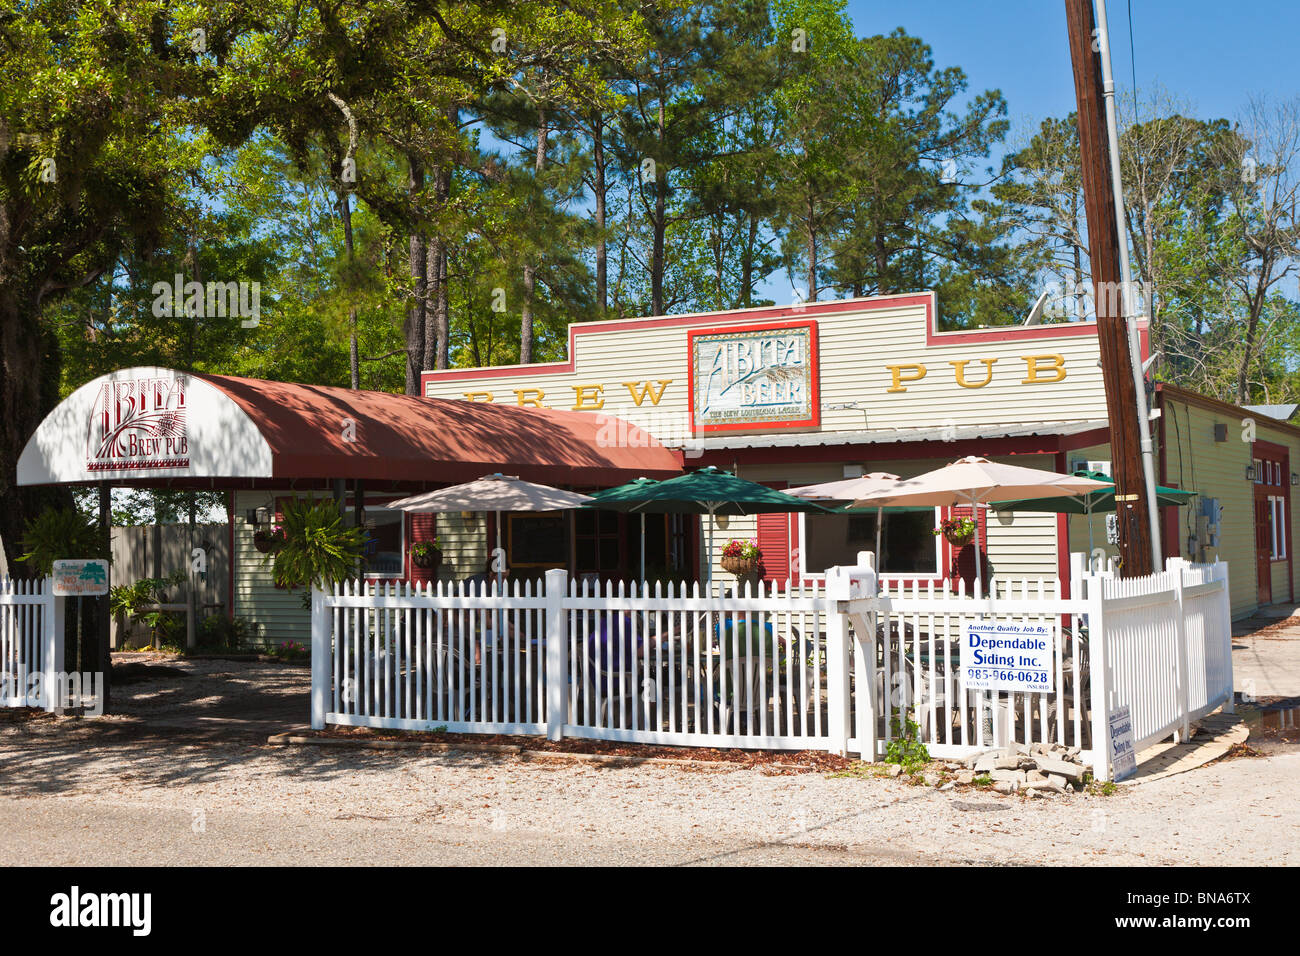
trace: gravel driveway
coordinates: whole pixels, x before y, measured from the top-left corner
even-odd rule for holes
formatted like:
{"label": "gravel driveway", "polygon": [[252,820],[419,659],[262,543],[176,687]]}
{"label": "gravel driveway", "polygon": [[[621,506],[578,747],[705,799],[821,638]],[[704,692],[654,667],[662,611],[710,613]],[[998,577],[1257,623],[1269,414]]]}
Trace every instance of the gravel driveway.
{"label": "gravel driveway", "polygon": [[433,863],[718,864],[1008,863],[1294,865],[1300,863],[1300,747],[1278,745],[1266,757],[1234,759],[1104,797],[1079,795],[1031,801],[968,791],[943,793],[882,778],[828,778],[816,773],[771,777],[758,770],[689,770],[526,761],[512,756],[265,746],[260,717],[226,723],[231,694],[273,716],[278,707],[298,715],[307,672],[274,665],[185,664],[196,676],[120,687],[125,715],[95,720],[62,719],[0,726],[0,864],[429,864]]}

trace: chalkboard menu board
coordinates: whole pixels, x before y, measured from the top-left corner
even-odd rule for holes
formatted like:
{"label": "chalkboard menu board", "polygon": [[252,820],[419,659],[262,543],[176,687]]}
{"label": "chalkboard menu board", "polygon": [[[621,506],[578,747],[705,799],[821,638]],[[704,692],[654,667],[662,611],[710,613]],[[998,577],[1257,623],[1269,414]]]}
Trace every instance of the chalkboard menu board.
{"label": "chalkboard menu board", "polygon": [[508,533],[508,563],[510,567],[563,567],[568,565],[568,541],[566,516],[562,513],[545,512],[533,514],[513,514],[509,516]]}

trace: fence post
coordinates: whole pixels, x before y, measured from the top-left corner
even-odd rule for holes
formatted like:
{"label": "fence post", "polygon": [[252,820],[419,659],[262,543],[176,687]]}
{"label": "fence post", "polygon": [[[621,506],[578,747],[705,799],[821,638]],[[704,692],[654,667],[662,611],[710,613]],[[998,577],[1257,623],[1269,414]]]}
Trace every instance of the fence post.
{"label": "fence post", "polygon": [[333,663],[331,620],[326,604],[326,593],[313,585],[311,597],[311,729],[324,730],[327,707],[327,700]]}
{"label": "fence post", "polygon": [[848,628],[848,615],[839,602],[847,602],[852,594],[848,568],[834,567],[827,570],[825,578],[825,594],[827,602],[827,659],[828,751],[843,756],[847,754],[851,715]]}
{"label": "fence post", "polygon": [[[855,731],[861,759],[866,762],[876,762],[876,735],[877,707],[874,676],[876,653],[876,630],[878,622],[877,612],[873,611],[860,617],[855,627],[854,666],[854,685],[856,689],[853,713]],[[851,586],[852,596],[856,598],[878,598],[879,594],[874,553],[860,551]]]}
{"label": "fence post", "polygon": [[1232,625],[1230,592],[1227,562],[1216,560],[1212,572],[1214,580],[1222,580],[1221,602],[1221,618],[1223,625],[1224,650],[1223,655],[1226,671],[1226,697],[1223,709],[1224,714],[1235,714],[1235,687],[1233,675],[1232,650]]}
{"label": "fence post", "polygon": [[1094,778],[1100,783],[1110,780],[1109,697],[1106,645],[1104,578],[1099,575],[1089,575],[1086,580],[1086,595],[1088,604],[1090,697]]}
{"label": "fence post", "polygon": [[44,626],[41,641],[41,668],[44,684],[42,691],[44,708],[49,713],[61,707],[60,692],[63,682],[58,678],[64,667],[66,598],[54,596],[53,577],[46,577],[39,584],[43,597],[44,611],[42,618]]}
{"label": "fence post", "polygon": [[546,714],[547,734],[548,740],[559,740],[563,738],[563,728],[568,710],[568,637],[565,626],[565,614],[563,603],[568,587],[568,572],[564,569],[551,569],[546,572],[545,581],[546,619],[545,646],[546,650]]}
{"label": "fence post", "polygon": [[1166,560],[1166,572],[1172,574],[1175,594],[1176,636],[1176,674],[1178,701],[1181,717],[1181,725],[1175,736],[1175,743],[1186,743],[1190,738],[1190,688],[1188,640],[1188,629],[1186,625],[1184,587],[1182,561],[1181,557],[1172,557]]}

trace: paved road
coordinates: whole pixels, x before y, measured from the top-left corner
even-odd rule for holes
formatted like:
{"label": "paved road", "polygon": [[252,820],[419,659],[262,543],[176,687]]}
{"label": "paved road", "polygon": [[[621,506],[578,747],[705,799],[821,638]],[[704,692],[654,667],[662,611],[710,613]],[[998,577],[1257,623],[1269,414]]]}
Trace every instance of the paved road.
{"label": "paved road", "polygon": [[[1300,855],[1300,747],[1294,734],[1265,741],[1266,757],[1233,759],[1104,797],[1080,795],[1038,800],[954,791],[943,793],[889,779],[828,778],[816,773],[772,777],[755,770],[699,771],[528,762],[509,756],[268,747],[264,736],[305,714],[307,672],[301,668],[211,663],[179,665],[191,675],[119,688],[124,714],[97,720],[43,720],[24,725],[0,724],[0,865],[27,864],[664,864],[681,865],[1071,863],[1298,865]],[[1257,639],[1263,669],[1289,659],[1295,643]]]}
{"label": "paved road", "polygon": [[39,731],[0,730],[0,864],[528,864],[862,864],[867,863],[1300,864],[1300,747],[1282,747],[1268,757],[1236,759],[1104,797],[1081,795],[1041,801],[936,791],[884,779],[829,779],[818,774],[768,776],[753,770],[710,772],[526,762],[509,756],[275,748],[134,732],[96,741],[94,731],[69,731],[49,723]]}

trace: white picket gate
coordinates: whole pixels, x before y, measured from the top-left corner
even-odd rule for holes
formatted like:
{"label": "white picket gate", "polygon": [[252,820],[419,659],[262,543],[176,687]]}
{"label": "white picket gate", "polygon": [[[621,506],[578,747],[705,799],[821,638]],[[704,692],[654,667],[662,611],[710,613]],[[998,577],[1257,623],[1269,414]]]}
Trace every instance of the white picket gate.
{"label": "white picket gate", "polygon": [[1180,559],[1169,559],[1165,571],[1135,579],[1104,577],[1086,579],[1084,586],[1089,605],[1096,608],[1106,637],[1103,660],[1096,661],[1096,669],[1104,674],[1096,704],[1097,734],[1103,733],[1105,715],[1126,704],[1130,709],[1137,750],[1171,736],[1176,740],[1188,740],[1191,722],[1221,705],[1231,714],[1233,707],[1230,607],[1226,564],[1192,565]]}
{"label": "white picket gate", "polygon": [[0,707],[38,706],[48,710],[54,710],[59,684],[55,676],[63,670],[64,630],[63,599],[53,596],[53,579],[22,579],[0,578]]}
{"label": "white picket gate", "polygon": [[[1063,597],[1059,580],[996,581],[991,595],[967,596],[963,581],[954,590],[948,582],[882,590],[876,598],[852,601],[850,611],[855,629],[855,738],[849,742],[852,751],[883,756],[900,729],[894,722],[900,713],[910,713],[931,756],[958,758],[1015,742],[1023,744],[1056,743],[1090,752],[1088,665],[1088,607],[1084,601]],[[1053,634],[1051,689],[1043,692],[1003,692],[963,690],[960,679],[962,625],[972,621],[1045,625]],[[870,678],[871,700],[861,692]],[[874,661],[874,678],[864,662]]]}
{"label": "white picket gate", "polygon": [[[1199,566],[1172,559],[1166,571],[1140,580],[1085,574],[1077,562],[1074,594],[1065,598],[1059,581],[998,582],[992,594],[969,596],[962,589],[879,586],[866,552],[859,567],[828,569],[824,584],[745,587],[735,594],[718,581],[709,589],[572,582],[562,570],[548,571],[544,581],[485,585],[349,585],[313,594],[312,725],[341,724],[395,729],[565,736],[665,745],[830,750],[879,760],[910,716],[933,757],[958,757],[1009,744],[1055,743],[1077,748],[1102,781],[1109,778],[1108,714],[1124,704],[1131,708],[1138,748],[1172,734],[1185,739],[1191,720],[1233,700],[1226,565]],[[962,624],[973,620],[1041,624],[1053,634],[1051,688],[1042,692],[965,691],[960,678]]]}

